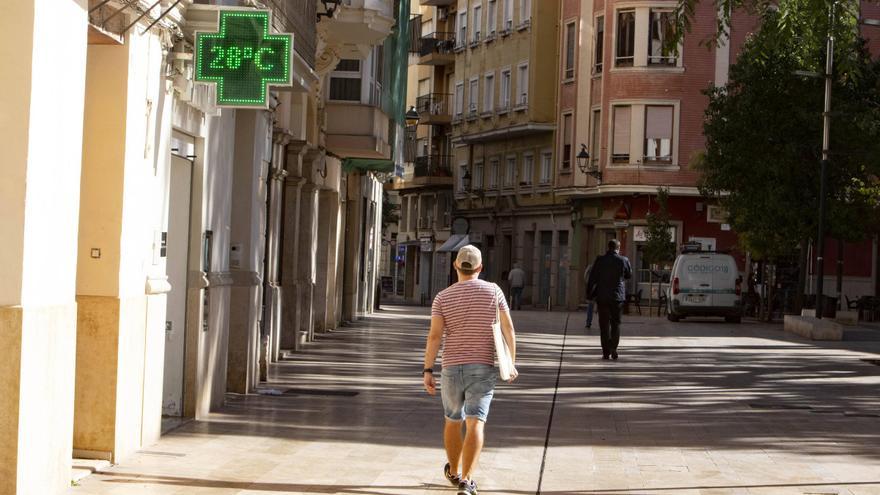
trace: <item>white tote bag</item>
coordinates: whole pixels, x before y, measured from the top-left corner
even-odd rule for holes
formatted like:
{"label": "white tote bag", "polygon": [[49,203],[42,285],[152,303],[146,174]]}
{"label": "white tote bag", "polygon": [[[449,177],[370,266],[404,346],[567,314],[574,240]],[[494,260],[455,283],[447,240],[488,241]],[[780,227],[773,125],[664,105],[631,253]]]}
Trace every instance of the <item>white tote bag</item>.
{"label": "white tote bag", "polygon": [[512,358],[508,346],[501,329],[500,314],[498,307],[499,302],[497,296],[497,288],[494,303],[496,311],[496,316],[492,326],[495,349],[500,378],[506,381],[510,379],[513,366]]}

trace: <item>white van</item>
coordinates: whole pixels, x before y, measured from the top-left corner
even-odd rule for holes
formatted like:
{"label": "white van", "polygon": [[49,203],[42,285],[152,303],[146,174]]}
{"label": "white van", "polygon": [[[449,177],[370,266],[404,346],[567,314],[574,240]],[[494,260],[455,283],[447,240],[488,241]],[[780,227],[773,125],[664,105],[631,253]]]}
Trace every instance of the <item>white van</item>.
{"label": "white van", "polygon": [[688,316],[723,316],[727,322],[740,323],[742,315],[742,282],[735,259],[727,254],[711,252],[683,252],[676,259],[672,269],[670,285],[667,290],[668,320],[677,321]]}

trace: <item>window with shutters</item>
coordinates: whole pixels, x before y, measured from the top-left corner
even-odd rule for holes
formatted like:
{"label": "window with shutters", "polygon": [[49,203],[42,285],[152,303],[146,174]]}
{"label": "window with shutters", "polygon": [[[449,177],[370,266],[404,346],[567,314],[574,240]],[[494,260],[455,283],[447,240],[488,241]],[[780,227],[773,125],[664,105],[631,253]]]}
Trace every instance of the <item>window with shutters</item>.
{"label": "window with shutters", "polygon": [[514,187],[516,180],[516,156],[508,156],[506,159],[506,164],[504,178],[504,187]]}
{"label": "window with shutters", "polygon": [[503,15],[504,19],[502,27],[502,30],[506,32],[511,32],[513,25],[513,0],[504,0],[503,9]]}
{"label": "window with shutters", "polygon": [[543,185],[549,184],[551,180],[552,162],[552,152],[544,152],[541,156],[541,165],[540,172],[539,183]]}
{"label": "window with shutters", "polygon": [[477,43],[481,41],[482,31],[482,8],[480,4],[474,6],[472,20],[473,18],[473,38],[472,42]]}
{"label": "window with shutters", "polygon": [[531,0],[520,0],[520,26],[526,26],[530,24],[531,18]]}
{"label": "window with shutters", "polygon": [[487,26],[486,31],[489,36],[494,36],[496,32],[497,12],[497,4],[496,0],[488,0],[487,11]]}
{"label": "window with shutters", "polygon": [[533,177],[534,171],[534,155],[530,154],[524,154],[523,157],[520,178],[520,185],[531,185]]}
{"label": "window with shutters", "polygon": [[562,170],[569,170],[571,167],[572,143],[573,139],[573,113],[568,113],[563,115],[563,123],[561,148],[560,152],[561,158],[561,166]]}
{"label": "window with shutters", "polygon": [[565,50],[564,69],[563,79],[568,80],[573,80],[575,76],[576,39],[576,22],[571,22],[566,25],[565,29],[564,50]]}
{"label": "window with shutters", "polygon": [[475,116],[477,113],[477,109],[479,92],[478,88],[479,84],[479,78],[473,78],[469,81],[468,98],[468,116]]}
{"label": "window with shutters", "polygon": [[458,82],[455,86],[455,116],[460,119],[463,113],[464,103],[464,82]]}
{"label": "window with shutters", "polygon": [[483,106],[482,111],[485,113],[490,113],[494,111],[495,92],[494,73],[489,73],[485,75],[484,82],[484,87]]}
{"label": "window with shutters", "polygon": [[645,163],[672,163],[672,140],[674,120],[674,106],[645,106],[645,140],[644,159]]}
{"label": "window with shutters", "polygon": [[631,131],[631,106],[613,106],[613,128],[612,151],[612,163],[630,163]]}
{"label": "window with shutters", "polygon": [[472,180],[472,189],[476,191],[477,190],[483,190],[484,166],[482,161],[475,162],[474,170],[474,174]]}
{"label": "window with shutters", "polygon": [[499,169],[499,159],[494,158],[490,160],[489,171],[489,175],[488,180],[487,189],[498,189]]}
{"label": "window with shutters", "polygon": [[458,30],[458,37],[456,45],[458,47],[462,47],[466,45],[467,39],[467,8],[459,13],[458,19],[459,21]]}
{"label": "window with shutters", "polygon": [[501,72],[501,82],[499,108],[499,112],[505,112],[510,108],[511,94],[511,69],[503,69]]}
{"label": "window with shutters", "polygon": [[603,70],[604,50],[604,16],[599,16],[596,18],[595,35],[595,39],[594,44],[595,48],[594,59],[594,74],[601,74]]}
{"label": "window with shutters", "polygon": [[520,108],[528,107],[529,97],[529,78],[528,63],[523,63],[518,66],[517,71],[518,76],[517,81],[517,95],[516,106]]}

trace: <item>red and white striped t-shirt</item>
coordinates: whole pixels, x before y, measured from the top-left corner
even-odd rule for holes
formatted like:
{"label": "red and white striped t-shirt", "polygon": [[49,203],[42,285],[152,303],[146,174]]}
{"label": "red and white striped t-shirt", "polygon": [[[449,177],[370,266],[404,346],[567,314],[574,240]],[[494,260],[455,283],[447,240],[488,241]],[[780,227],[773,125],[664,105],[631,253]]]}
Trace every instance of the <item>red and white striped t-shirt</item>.
{"label": "red and white striped t-shirt", "polygon": [[457,283],[440,292],[435,298],[432,307],[432,316],[440,316],[444,318],[443,366],[467,364],[483,364],[494,365],[494,345],[492,325],[496,317],[496,302],[500,311],[508,312],[509,308],[502,290],[496,284],[477,279]]}

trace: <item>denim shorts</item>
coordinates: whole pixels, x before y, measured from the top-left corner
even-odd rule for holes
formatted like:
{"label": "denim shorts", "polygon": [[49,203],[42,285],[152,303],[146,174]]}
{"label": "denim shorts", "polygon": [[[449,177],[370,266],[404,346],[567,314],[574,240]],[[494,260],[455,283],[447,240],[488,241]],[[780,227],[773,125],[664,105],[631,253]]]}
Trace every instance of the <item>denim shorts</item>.
{"label": "denim shorts", "polygon": [[467,418],[476,418],[484,423],[487,419],[491,401],[493,397],[497,376],[497,371],[494,366],[483,364],[467,364],[443,367],[441,378],[441,396],[446,418],[450,420],[457,421]]}

